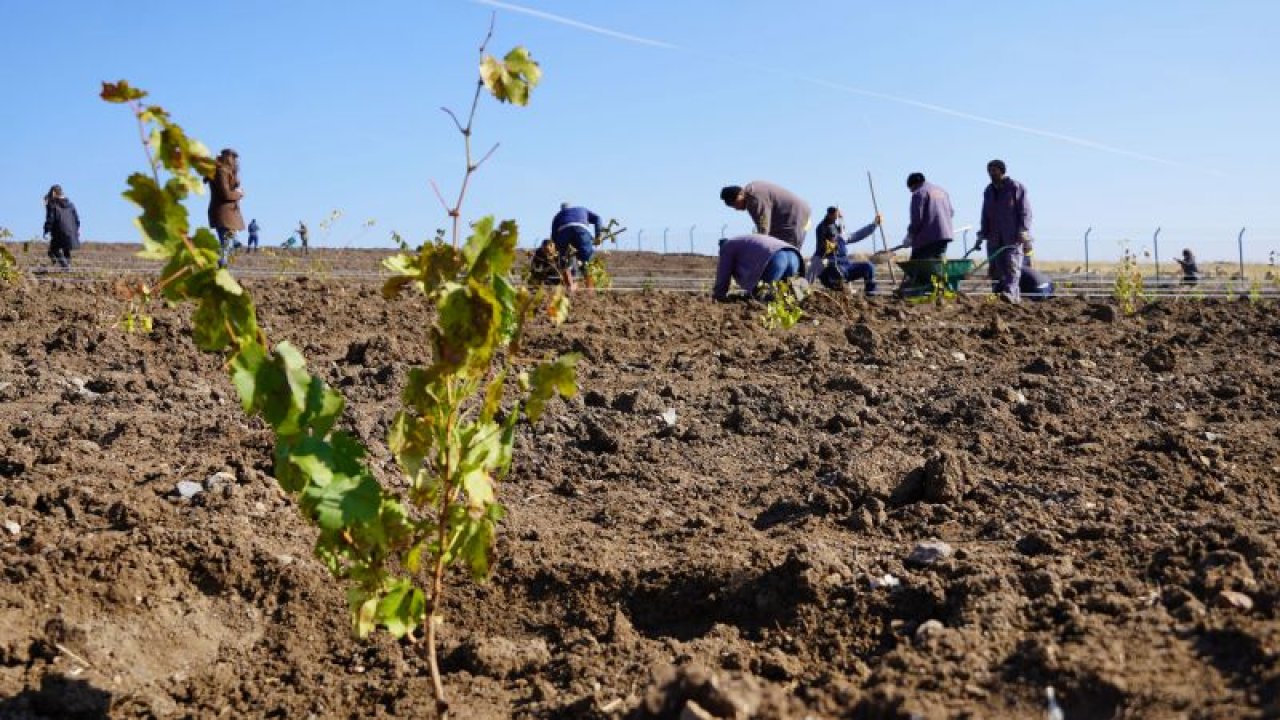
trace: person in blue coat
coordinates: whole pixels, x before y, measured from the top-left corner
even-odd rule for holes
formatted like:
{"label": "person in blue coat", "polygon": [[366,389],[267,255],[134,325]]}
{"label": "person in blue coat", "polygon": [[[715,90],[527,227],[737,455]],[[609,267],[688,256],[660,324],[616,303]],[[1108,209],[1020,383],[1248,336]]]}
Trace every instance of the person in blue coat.
{"label": "person in blue coat", "polygon": [[580,273],[593,256],[597,239],[601,233],[601,220],[598,215],[584,207],[571,205],[567,202],[561,204],[560,209],[554,217],[551,224],[551,239],[555,247],[560,267],[565,273],[568,289],[574,289],[574,276]]}
{"label": "person in blue coat", "polygon": [[844,283],[859,279],[863,280],[865,293],[871,296],[877,288],[873,263],[853,260],[848,255],[848,246],[871,236],[882,220],[878,214],[872,222],[859,229],[846,239],[841,221],[842,215],[837,206],[827,207],[827,214],[817,227],[817,249],[810,262],[809,275],[813,276],[827,288],[834,290],[843,289]]}
{"label": "person in blue coat", "polygon": [[249,224],[248,229],[248,239],[247,246],[249,252],[254,252],[258,249],[259,243],[259,227],[255,219],[252,219]]}
{"label": "person in blue coat", "polygon": [[50,189],[44,198],[46,216],[43,230],[44,236],[50,241],[48,255],[57,266],[63,269],[71,269],[71,252],[80,248],[80,219],[73,203],[65,196],[61,187],[55,184]]}

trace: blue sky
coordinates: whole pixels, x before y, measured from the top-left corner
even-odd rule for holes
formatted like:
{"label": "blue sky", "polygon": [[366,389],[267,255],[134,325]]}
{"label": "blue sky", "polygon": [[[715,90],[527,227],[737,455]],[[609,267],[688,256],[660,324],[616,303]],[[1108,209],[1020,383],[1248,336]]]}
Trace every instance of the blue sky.
{"label": "blue sky", "polygon": [[[520,221],[526,246],[542,236],[561,199],[583,204],[630,227],[623,246],[660,249],[665,228],[672,252],[694,248],[710,253],[723,227],[731,235],[749,230],[749,219],[718,201],[720,186],[767,178],[802,194],[816,211],[838,203],[851,225],[872,216],[865,173],[872,172],[891,243],[905,228],[907,173],[919,170],[951,192],[959,226],[976,223],[988,160],[998,156],[1029,189],[1042,258],[1083,258],[1083,233],[1090,226],[1093,258],[1115,257],[1126,238],[1141,252],[1159,226],[1162,258],[1190,245],[1203,260],[1234,259],[1237,231],[1246,226],[1246,258],[1261,262],[1280,247],[1280,210],[1273,178],[1280,154],[1272,129],[1280,115],[1280,3],[1267,0],[1012,2],[721,1],[588,2],[581,0],[323,2],[225,0],[217,4],[83,0],[50,4],[0,0],[0,25],[7,57],[0,70],[7,98],[0,112],[0,223],[21,239],[39,234],[44,190],[57,181],[78,205],[90,240],[136,241],[132,207],[119,197],[126,176],[144,165],[131,114],[96,98],[101,80],[129,79],[212,149],[231,145],[241,153],[244,213],[264,226],[264,243],[280,242],[302,218],[320,244],[388,247],[393,228],[416,242],[448,224],[429,181],[453,197],[462,175],[462,141],[440,106],[466,111],[473,87],[479,42],[496,10],[495,54],[525,44],[544,69],[544,80],[526,109],[482,101],[476,124],[477,155],[497,141],[502,145],[474,179],[463,217],[492,213]],[[325,237],[316,227],[335,208],[344,214]],[[202,197],[192,211],[204,218]]]}

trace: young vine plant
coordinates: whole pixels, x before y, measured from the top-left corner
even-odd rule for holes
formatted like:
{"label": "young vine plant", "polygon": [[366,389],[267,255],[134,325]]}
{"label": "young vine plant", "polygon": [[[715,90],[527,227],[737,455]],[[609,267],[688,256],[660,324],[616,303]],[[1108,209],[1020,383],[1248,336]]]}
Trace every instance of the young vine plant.
{"label": "young vine plant", "polygon": [[[171,303],[194,302],[193,335],[201,350],[222,353],[245,412],[263,419],[275,431],[274,472],[281,487],[296,499],[304,517],[319,529],[314,551],[334,575],[345,583],[354,632],[361,638],[380,627],[397,637],[423,638],[438,709],[448,711],[436,657],[436,637],[451,565],[462,565],[478,580],[489,576],[497,524],[505,512],[496,500],[495,483],[511,469],[517,420],[522,412],[535,423],[552,397],[576,393],[576,354],[536,363],[521,362],[521,335],[543,298],[511,283],[517,240],[517,224],[486,217],[474,222],[466,242],[459,242],[457,220],[467,181],[453,209],[454,235],[450,243],[440,234],[413,252],[404,249],[384,263],[394,273],[382,290],[388,299],[411,287],[434,301],[437,314],[428,332],[432,363],[411,369],[387,442],[408,482],[405,492],[382,485],[369,469],[366,446],[336,425],[343,412],[344,398],[308,369],[303,355],[288,341],[269,346],[250,294],[226,268],[218,268],[218,239],[206,228],[192,230],[183,201],[214,173],[214,160],[161,107],[144,103],[147,93],[123,81],[103,84],[102,99],[131,106],[139,124],[151,172],[130,175],[125,197],[141,209],[142,256],[165,261],[163,275],[149,291]],[[470,159],[470,130],[481,88],[499,100],[524,105],[541,72],[526,50],[518,47],[500,60],[484,54],[493,26],[481,47],[481,75],[464,135],[467,143],[467,178],[479,166]],[[568,300],[558,296],[550,302],[553,318],[563,319]]]}

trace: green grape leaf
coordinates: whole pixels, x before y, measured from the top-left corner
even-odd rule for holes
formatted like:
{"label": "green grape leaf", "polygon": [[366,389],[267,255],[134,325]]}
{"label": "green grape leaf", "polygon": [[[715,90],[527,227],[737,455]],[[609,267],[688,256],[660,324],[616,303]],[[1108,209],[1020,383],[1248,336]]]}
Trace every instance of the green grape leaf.
{"label": "green grape leaf", "polygon": [[303,440],[290,455],[290,462],[312,479],[301,492],[300,502],[310,513],[321,530],[338,531],[377,520],[382,498],[381,487],[373,477],[365,473],[353,476],[334,473],[332,451],[314,447],[315,441]]}
{"label": "green grape leaf", "polygon": [[474,579],[483,580],[489,576],[492,560],[491,554],[496,534],[496,524],[504,514],[503,507],[495,503],[487,506],[483,514],[476,518],[468,514],[459,520],[458,533],[452,545],[452,556],[462,560],[466,563]]}
{"label": "green grape leaf", "polygon": [[490,287],[472,280],[465,286],[452,283],[446,286],[438,303],[437,327],[432,328],[432,339],[436,365],[442,370],[450,372],[465,367],[486,367],[495,349],[499,327],[501,309]]}
{"label": "green grape leaf", "polygon": [[376,604],[375,621],[385,627],[394,637],[401,638],[410,633],[423,624],[426,618],[426,603],[424,594],[407,579],[399,578],[392,583]]}
{"label": "green grape leaf", "polygon": [[358,586],[347,589],[347,599],[352,618],[352,630],[354,635],[363,640],[376,628],[377,620],[378,596]]}
{"label": "green grape leaf", "polygon": [[538,422],[546,403],[557,393],[563,397],[572,397],[577,393],[576,364],[581,358],[580,353],[568,353],[557,358],[556,360],[538,365],[529,376],[530,393],[526,403],[526,412],[531,422]]}
{"label": "green grape leaf", "polygon": [[268,359],[266,349],[256,342],[242,346],[230,359],[230,366],[233,384],[236,388],[241,401],[242,408],[247,412],[257,412],[259,398],[266,393],[266,388],[259,389],[260,375],[267,366]]}
{"label": "green grape leaf", "polygon": [[382,266],[394,274],[384,284],[382,291],[384,298],[391,299],[397,296],[403,287],[412,284],[423,294],[432,295],[448,283],[453,282],[463,270],[466,264],[464,259],[457,249],[441,241],[435,241],[424,244],[417,254],[401,253],[384,259]]}
{"label": "green grape leaf", "polygon": [[547,310],[548,316],[555,325],[561,325],[567,318],[569,313],[570,305],[568,297],[564,293],[558,286],[556,290],[548,304]]}
{"label": "green grape leaf", "polygon": [[500,452],[494,467],[497,477],[504,478],[509,471],[513,460],[516,425],[519,415],[519,406],[517,405],[506,418],[502,426],[502,432],[500,440]]}
{"label": "green grape leaf", "polygon": [[132,101],[139,100],[147,95],[145,91],[132,87],[126,80],[121,80],[115,83],[102,82],[102,89],[99,96],[104,100],[111,103],[124,103]]}
{"label": "green grape leaf", "polygon": [[531,89],[537,85],[541,78],[541,68],[531,57],[527,49],[521,46],[516,46],[500,61],[492,56],[486,55],[482,58],[480,69],[481,79],[485,86],[497,100],[521,106],[527,105]]}
{"label": "green grape leaf", "polygon": [[490,381],[485,392],[485,399],[478,419],[480,423],[488,423],[493,419],[499,409],[503,396],[503,391],[505,387],[506,371],[502,369]]}
{"label": "green grape leaf", "polygon": [[193,338],[199,348],[206,351],[217,352],[226,348],[231,343],[231,337],[227,330],[227,317],[221,295],[209,294],[202,298],[198,307],[192,318]]}

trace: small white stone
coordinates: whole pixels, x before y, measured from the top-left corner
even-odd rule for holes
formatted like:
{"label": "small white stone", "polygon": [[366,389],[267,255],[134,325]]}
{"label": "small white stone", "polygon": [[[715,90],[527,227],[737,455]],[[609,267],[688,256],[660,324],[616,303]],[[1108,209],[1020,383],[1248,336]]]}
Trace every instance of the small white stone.
{"label": "small white stone", "polygon": [[967,358],[966,353],[959,351],[953,351],[950,356],[957,362],[965,362]]}
{"label": "small white stone", "polygon": [[200,493],[204,490],[203,486],[199,483],[188,481],[181,481],[176,484],[176,489],[178,493],[182,498],[189,499]]}
{"label": "small white stone", "polygon": [[914,637],[916,643],[923,643],[943,632],[946,628],[941,622],[935,619],[930,619],[919,626],[916,631]]}
{"label": "small white stone", "polygon": [[675,427],[677,420],[677,413],[673,408],[669,408],[660,413],[659,418],[669,427]]}
{"label": "small white stone", "polygon": [[919,566],[930,566],[950,557],[954,554],[954,550],[949,544],[939,540],[931,540],[918,543],[908,556],[907,563]]}
{"label": "small white stone", "polygon": [[10,521],[6,520],[3,524],[4,529],[12,535],[16,536],[20,534],[21,530],[20,524],[14,521]]}
{"label": "small white stone", "polygon": [[891,574],[887,573],[878,578],[872,578],[869,583],[873,589],[880,588],[894,588],[900,586],[901,582],[898,578]]}
{"label": "small white stone", "polygon": [[223,485],[235,483],[235,474],[224,470],[210,475],[204,481],[204,489],[212,491]]}

